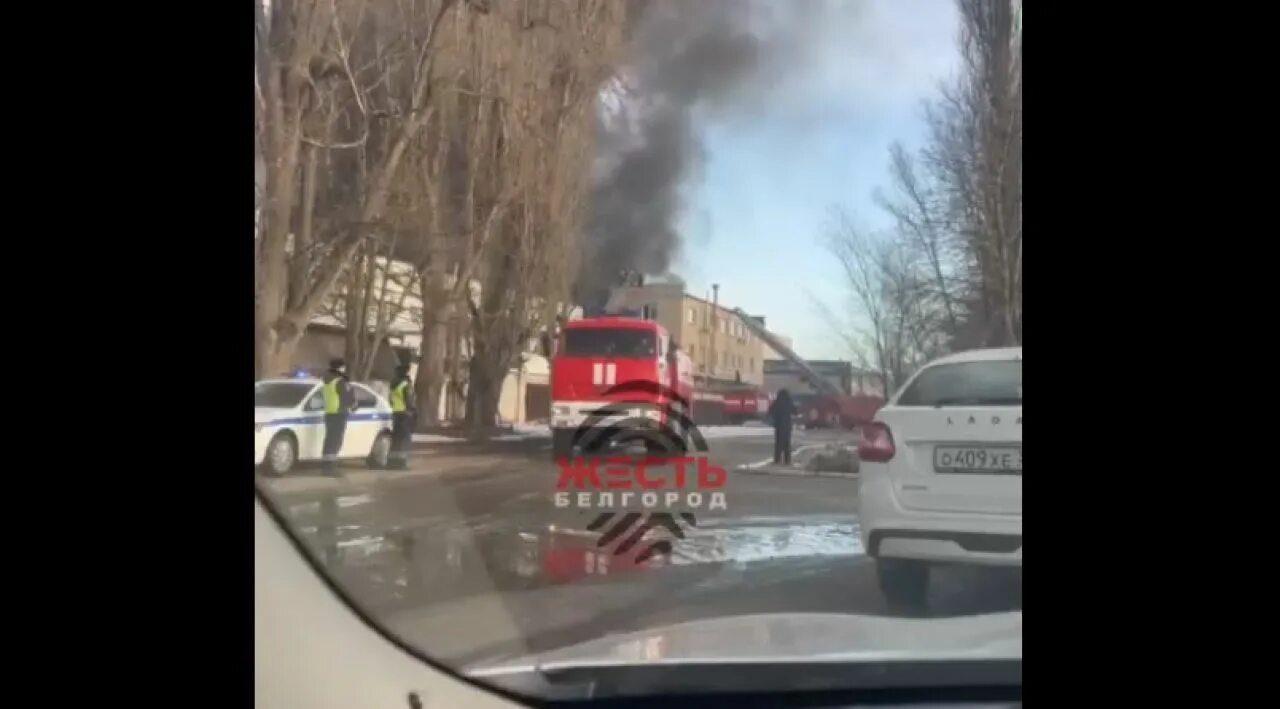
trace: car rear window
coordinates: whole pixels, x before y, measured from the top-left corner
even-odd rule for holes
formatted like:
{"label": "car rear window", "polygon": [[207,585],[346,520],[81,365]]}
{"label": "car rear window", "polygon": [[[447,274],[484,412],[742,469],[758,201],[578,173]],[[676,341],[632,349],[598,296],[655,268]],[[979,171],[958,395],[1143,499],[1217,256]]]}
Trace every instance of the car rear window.
{"label": "car rear window", "polygon": [[621,328],[603,328],[587,329],[567,329],[564,334],[564,355],[574,357],[612,357],[651,358],[657,356],[656,335],[653,331],[648,330]]}
{"label": "car rear window", "polygon": [[1022,405],[1022,360],[989,360],[936,365],[925,369],[900,395],[896,404],[902,406],[993,406]]}

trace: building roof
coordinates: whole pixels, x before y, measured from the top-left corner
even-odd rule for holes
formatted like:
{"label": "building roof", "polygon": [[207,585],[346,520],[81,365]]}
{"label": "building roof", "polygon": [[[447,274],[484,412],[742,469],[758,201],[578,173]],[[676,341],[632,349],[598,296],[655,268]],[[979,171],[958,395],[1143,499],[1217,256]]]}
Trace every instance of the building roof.
{"label": "building roof", "polygon": [[[851,362],[839,360],[804,360],[811,368],[823,374],[833,375],[868,376],[872,377],[879,376],[877,372],[854,367]],[[788,360],[776,359],[766,359],[763,363],[763,370],[765,374],[799,374],[803,372]]]}
{"label": "building roof", "polygon": [[[667,282],[655,282],[638,285],[617,286],[614,290],[643,291],[650,290],[656,292],[665,292],[670,293],[676,289],[682,297],[706,305],[713,305],[731,315],[737,315],[733,307],[725,304],[725,302],[714,303],[710,300],[695,295],[686,290],[683,283]],[[763,324],[764,316],[747,315]]]}
{"label": "building roof", "polygon": [[607,327],[666,331],[657,321],[629,317],[607,316],[601,316],[568,321],[563,325],[563,329],[587,329],[601,327]]}

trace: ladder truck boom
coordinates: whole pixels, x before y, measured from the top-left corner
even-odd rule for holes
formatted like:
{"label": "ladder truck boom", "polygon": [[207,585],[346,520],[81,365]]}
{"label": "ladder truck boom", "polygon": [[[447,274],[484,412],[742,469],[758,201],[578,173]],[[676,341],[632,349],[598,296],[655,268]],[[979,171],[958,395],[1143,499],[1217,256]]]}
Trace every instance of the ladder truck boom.
{"label": "ladder truck boom", "polygon": [[810,380],[813,386],[822,394],[834,396],[846,394],[841,391],[825,377],[812,368],[808,363],[749,316],[740,308],[735,308],[734,312],[752,333],[766,342],[769,346],[802,371]]}
{"label": "ladder truck boom", "polygon": [[739,308],[735,308],[734,312],[751,332],[764,341],[775,351],[801,370],[826,403],[823,408],[829,407],[834,409],[831,415],[837,415],[840,423],[849,428],[864,424],[872,420],[876,412],[885,402],[879,397],[862,395],[852,396],[843,391],[824,376],[811,367],[807,362],[769,332],[765,328]]}

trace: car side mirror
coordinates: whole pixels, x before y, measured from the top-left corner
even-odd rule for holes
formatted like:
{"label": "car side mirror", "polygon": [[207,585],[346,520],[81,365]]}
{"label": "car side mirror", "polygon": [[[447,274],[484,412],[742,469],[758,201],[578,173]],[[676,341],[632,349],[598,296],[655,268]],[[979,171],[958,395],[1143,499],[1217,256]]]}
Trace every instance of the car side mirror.
{"label": "car side mirror", "polygon": [[304,407],[306,411],[318,411],[323,409],[323,400],[319,398],[313,398],[308,401]]}

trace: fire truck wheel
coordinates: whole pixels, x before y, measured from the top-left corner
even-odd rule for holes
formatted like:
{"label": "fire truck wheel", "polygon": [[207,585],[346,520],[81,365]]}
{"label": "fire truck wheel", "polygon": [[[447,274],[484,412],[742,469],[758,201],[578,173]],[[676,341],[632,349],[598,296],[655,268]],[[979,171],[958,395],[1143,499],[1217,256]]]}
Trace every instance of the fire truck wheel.
{"label": "fire truck wheel", "polygon": [[667,429],[660,432],[656,445],[657,449],[655,454],[676,455],[681,455],[685,453],[687,449],[687,432],[679,432]]}

